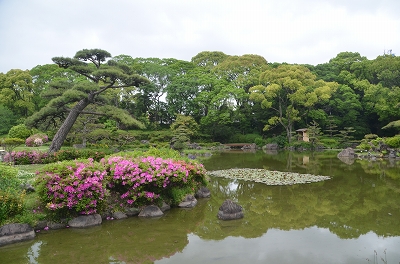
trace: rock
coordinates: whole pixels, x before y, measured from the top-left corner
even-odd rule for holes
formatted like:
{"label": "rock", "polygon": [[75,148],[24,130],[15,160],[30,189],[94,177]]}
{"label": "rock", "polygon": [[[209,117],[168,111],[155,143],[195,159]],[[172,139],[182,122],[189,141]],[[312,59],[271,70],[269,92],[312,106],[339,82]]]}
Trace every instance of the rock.
{"label": "rock", "polygon": [[22,184],[21,183],[20,188],[26,191],[27,192],[35,192],[35,188],[30,184],[28,183],[24,183],[26,184]]}
{"label": "rock", "polygon": [[186,145],[188,146],[187,147],[190,149],[195,149],[199,150],[202,149],[200,145],[196,143],[190,143]]}
{"label": "rock", "polygon": [[388,156],[389,159],[395,159],[396,157],[396,151],[394,150],[390,150],[390,152]]}
{"label": "rock", "polygon": [[211,195],[210,190],[207,188],[203,186],[196,192],[195,197],[198,198],[209,198]]}
{"label": "rock", "polygon": [[159,207],[154,205],[151,205],[144,207],[141,211],[138,216],[141,217],[159,217],[163,215],[163,213]]}
{"label": "rock", "polygon": [[34,229],[27,224],[22,224],[16,223],[14,224],[8,224],[1,227],[0,228],[0,246],[13,243],[22,241],[32,239],[36,236],[35,235]]}
{"label": "rock", "polygon": [[270,143],[272,144],[266,144],[264,148],[268,150],[277,150],[279,149],[279,145],[275,143]]}
{"label": "rock", "polygon": [[61,229],[66,227],[67,225],[66,223],[60,222],[55,222],[49,221],[48,223],[47,221],[47,226],[51,229]]}
{"label": "rock", "polygon": [[123,212],[117,211],[119,212],[114,212],[112,215],[113,218],[118,220],[120,219],[124,219],[128,217],[127,214],[126,214]]}
{"label": "rock", "polygon": [[141,140],[141,142],[140,140],[141,144],[149,144],[150,143],[149,140]]}
{"label": "rock", "polygon": [[355,161],[354,157],[350,157],[340,156],[338,158],[344,163],[348,165],[352,165]]}
{"label": "rock", "polygon": [[192,159],[192,160],[196,159],[196,155],[192,154],[188,154],[188,159]]}
{"label": "rock", "polygon": [[138,215],[140,213],[140,209],[136,208],[126,208],[125,211],[126,215],[129,216],[129,217]]}
{"label": "rock", "polygon": [[337,157],[351,157],[355,158],[356,156],[355,151],[354,153],[354,149],[350,148],[347,148],[343,150],[339,153],[338,153]]}
{"label": "rock", "polygon": [[183,208],[192,208],[197,205],[197,200],[194,196],[189,194],[189,195],[186,196],[183,200],[178,206],[178,207]]}
{"label": "rock", "polygon": [[171,208],[169,204],[168,204],[163,201],[163,203],[160,209],[163,213],[164,212],[168,210],[170,210],[170,208]]}
{"label": "rock", "polygon": [[251,143],[253,144],[246,145],[241,148],[242,150],[246,150],[249,149],[253,150],[257,148],[257,145],[255,143]]}
{"label": "rock", "polygon": [[48,227],[48,222],[45,220],[40,220],[40,222],[39,220],[35,226],[34,225],[34,230],[39,230],[44,229],[47,225]]}
{"label": "rock", "polygon": [[68,224],[70,227],[81,228],[93,226],[102,224],[102,219],[100,215],[98,214],[94,214],[92,215],[84,215],[76,217],[69,221],[68,220]]}
{"label": "rock", "polygon": [[243,218],[244,216],[243,210],[241,206],[232,201],[228,199],[220,206],[219,211],[217,217],[222,220],[231,220]]}

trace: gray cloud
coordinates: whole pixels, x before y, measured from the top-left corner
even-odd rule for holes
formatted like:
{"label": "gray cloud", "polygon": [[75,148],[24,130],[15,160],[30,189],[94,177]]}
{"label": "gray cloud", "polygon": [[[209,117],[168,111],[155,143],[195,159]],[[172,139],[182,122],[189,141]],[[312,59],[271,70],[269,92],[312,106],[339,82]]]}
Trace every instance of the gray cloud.
{"label": "gray cloud", "polygon": [[200,51],[221,51],[230,55],[257,54],[272,62],[304,63],[315,64],[326,62],[342,51],[356,51],[371,59],[383,53],[384,49],[393,49],[395,53],[400,45],[400,36],[394,32],[400,32],[400,19],[394,10],[400,10],[400,2],[396,0],[371,1],[357,0],[327,0],[323,1],[311,0],[302,1],[290,0],[273,1],[251,0],[247,1],[209,0],[171,0],[167,1],[157,0],[140,1],[136,0],[118,0],[114,1],[88,0],[83,1],[75,0],[56,1],[34,0],[21,0],[17,1],[0,1],[0,26],[1,48],[0,72],[6,72],[12,68],[29,69],[39,64],[51,63],[51,58],[55,56],[73,56],[76,51],[86,48],[99,48],[107,50],[113,55],[125,54],[134,57],[155,57],[162,58],[171,57],[188,61]]}

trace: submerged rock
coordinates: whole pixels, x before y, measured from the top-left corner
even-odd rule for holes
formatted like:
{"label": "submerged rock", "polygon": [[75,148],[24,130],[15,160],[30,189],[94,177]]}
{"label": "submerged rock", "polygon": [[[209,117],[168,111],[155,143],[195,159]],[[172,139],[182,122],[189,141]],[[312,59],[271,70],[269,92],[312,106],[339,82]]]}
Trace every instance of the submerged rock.
{"label": "submerged rock", "polygon": [[244,217],[244,215],[242,207],[236,203],[228,199],[220,206],[219,211],[217,217],[222,220],[231,220],[240,219]]}
{"label": "submerged rock", "polygon": [[208,198],[212,195],[211,194],[210,190],[206,187],[202,186],[202,188],[201,186],[197,192],[196,191],[195,197],[198,198]]}
{"label": "submerged rock", "polygon": [[185,208],[192,208],[197,205],[197,200],[194,196],[189,194],[189,195],[186,196],[183,200],[178,206],[178,207]]}
{"label": "submerged rock", "polygon": [[33,228],[26,224],[12,223],[14,224],[8,224],[1,227],[0,228],[0,246],[1,246],[13,243],[27,240],[32,239],[35,237],[35,233]]}

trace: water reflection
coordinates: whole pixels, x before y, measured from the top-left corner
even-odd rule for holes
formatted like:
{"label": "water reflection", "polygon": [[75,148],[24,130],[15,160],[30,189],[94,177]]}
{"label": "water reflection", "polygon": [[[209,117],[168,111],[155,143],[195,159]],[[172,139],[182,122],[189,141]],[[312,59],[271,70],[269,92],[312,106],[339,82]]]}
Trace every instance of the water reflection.
{"label": "water reflection", "polygon": [[160,264],[177,263],[219,263],[223,264],[228,263],[291,263],[303,264],[316,263],[368,263],[367,259],[374,260],[374,249],[379,256],[384,258],[386,253],[388,263],[397,263],[400,259],[400,238],[382,238],[371,232],[361,236],[357,239],[351,239],[343,240],[331,233],[328,229],[315,227],[298,230],[284,231],[277,229],[271,229],[260,237],[256,238],[244,239],[240,237],[227,237],[226,239],[218,241],[214,240],[205,240],[194,234],[188,234],[189,243],[187,247],[181,252],[169,258],[165,258],[154,263]]}
{"label": "water reflection", "polygon": [[27,257],[28,261],[29,264],[39,264],[38,259],[40,251],[40,249],[43,243],[42,241],[39,241],[35,243],[28,249]]}
{"label": "water reflection", "polygon": [[[204,200],[199,200],[198,206],[189,210],[173,209],[160,219],[145,219],[133,218],[117,221],[108,221],[97,227],[88,229],[66,229],[39,233],[35,240],[16,244],[0,248],[0,263],[111,263],[115,264],[130,263],[169,263],[368,263],[385,256],[385,248],[387,253],[387,263],[400,263],[400,257],[400,195],[400,166],[398,161],[381,160],[373,161],[356,159],[351,166],[337,159],[336,153],[307,153],[279,152],[274,154],[233,152],[216,154],[209,159],[203,161],[206,168],[212,170],[234,168],[257,168],[332,176],[332,180],[310,184],[287,186],[267,186],[263,184],[219,178],[212,178],[210,185],[212,197]],[[217,217],[218,210],[224,199],[232,199],[244,208],[245,218],[235,221],[220,221]]]}

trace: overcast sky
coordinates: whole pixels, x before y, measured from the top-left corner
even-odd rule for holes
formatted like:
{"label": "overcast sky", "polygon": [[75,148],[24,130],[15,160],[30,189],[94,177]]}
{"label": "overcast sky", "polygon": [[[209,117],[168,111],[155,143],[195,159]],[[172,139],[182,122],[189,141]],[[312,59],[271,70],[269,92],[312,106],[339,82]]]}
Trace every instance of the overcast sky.
{"label": "overcast sky", "polygon": [[78,50],[96,48],[107,50],[114,56],[123,54],[138,57],[174,58],[188,61],[200,51],[221,51],[229,55],[257,54],[262,56],[269,62],[305,63],[314,65],[327,62],[341,52],[345,51],[358,52],[369,59],[373,59],[390,49],[400,54],[400,0],[219,0],[48,0],[0,0],[0,72],[4,73],[11,69],[30,69],[37,65],[52,63],[51,58],[57,56],[73,57]]}

